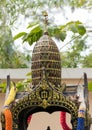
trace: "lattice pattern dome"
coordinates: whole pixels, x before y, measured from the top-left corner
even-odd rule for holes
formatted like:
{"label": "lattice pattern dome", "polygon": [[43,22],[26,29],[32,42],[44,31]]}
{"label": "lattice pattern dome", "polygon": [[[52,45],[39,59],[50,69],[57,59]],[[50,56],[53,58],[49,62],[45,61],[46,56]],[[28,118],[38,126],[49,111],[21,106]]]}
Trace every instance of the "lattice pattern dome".
{"label": "lattice pattern dome", "polygon": [[45,70],[47,81],[51,82],[53,84],[59,86],[57,85],[61,85],[61,63],[60,54],[58,49],[55,43],[48,35],[49,34],[44,34],[36,44],[33,50],[32,59],[32,64],[31,68],[32,72],[32,84],[34,85],[38,85],[41,80],[43,76],[43,68],[45,68]]}

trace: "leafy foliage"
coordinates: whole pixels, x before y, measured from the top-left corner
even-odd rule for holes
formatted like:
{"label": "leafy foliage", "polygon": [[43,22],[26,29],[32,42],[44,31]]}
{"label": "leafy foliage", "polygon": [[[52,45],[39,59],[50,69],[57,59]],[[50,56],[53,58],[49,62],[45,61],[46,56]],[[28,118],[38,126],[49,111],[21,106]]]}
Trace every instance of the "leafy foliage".
{"label": "leafy foliage", "polygon": [[[27,76],[31,76],[31,72],[30,72],[26,75],[27,77],[28,78],[17,82],[16,81],[16,85],[15,83],[13,84],[12,80],[10,83],[10,87],[13,87],[11,86],[15,84],[16,88],[17,88],[18,92],[29,91],[27,92],[31,91],[30,84],[32,80],[33,79]],[[0,92],[6,93],[4,92],[6,92],[6,88],[7,84],[6,82],[1,82],[0,85]]]}
{"label": "leafy foliage", "polygon": [[77,8],[82,8],[91,9],[92,5],[92,0],[87,1],[85,0],[73,0],[75,1],[71,0],[51,0],[53,1],[47,0],[0,0],[0,22],[1,20],[3,24],[4,23],[6,22],[8,26],[12,25],[17,21],[20,16],[23,16],[25,18],[30,18],[32,22],[33,21],[39,19],[41,19],[42,11],[46,9],[50,13],[53,8],[56,9],[60,9],[62,13],[63,11],[64,13],[64,7],[67,6],[71,7],[72,12],[73,11]]}
{"label": "leafy foliage", "polygon": [[1,26],[0,29],[0,68],[21,68],[19,67],[24,68],[28,67],[27,66],[26,62],[27,60],[25,55],[16,50],[16,52],[13,48],[13,44],[14,42],[12,36],[11,30],[8,28],[10,27],[4,26],[5,27]]}
{"label": "leafy foliage", "polygon": [[[59,9],[61,12],[65,12],[64,7],[69,5],[72,11],[72,13],[75,9],[76,8],[82,8],[91,9],[92,5],[92,1],[90,0],[89,1],[83,0],[73,0],[75,1],[69,0],[71,1],[67,0],[51,0],[53,1],[47,0],[16,0],[0,0],[0,27],[3,27],[3,29],[0,28],[0,35],[5,32],[5,36],[4,35],[0,36],[0,46],[1,44],[0,51],[1,54],[0,59],[0,64],[3,64],[0,66],[2,69],[2,67],[6,68],[6,66],[9,67],[26,67],[25,63],[26,57],[23,57],[24,54],[22,54],[19,52],[13,52],[15,51],[13,48],[13,40],[10,34],[10,41],[8,36],[8,40],[6,35],[7,34],[8,30],[8,29],[6,29],[7,31],[4,31],[4,29],[7,25],[7,28],[11,27],[10,26],[14,27],[14,25],[21,16],[24,18],[30,18],[31,24],[27,27],[30,31],[29,33],[25,32],[22,32],[15,36],[14,38],[15,40],[22,37],[23,42],[27,42],[31,45],[40,38],[44,31],[43,32],[44,28],[43,25],[39,24],[42,20],[43,22],[42,16],[41,18],[43,10],[46,9],[49,13],[50,14],[54,12],[52,10],[53,8],[57,10]],[[64,41],[67,35],[67,31],[72,31],[74,34],[77,33],[82,36],[86,33],[86,30],[82,23],[78,21],[72,21],[64,25],[59,26],[55,25],[56,26],[48,26],[47,29],[49,33],[50,36],[54,37],[59,40]],[[2,44],[2,42],[4,39],[4,44]],[[22,65],[20,64],[23,63]],[[38,22],[39,20],[40,22]],[[52,23],[50,24],[52,25]],[[51,17],[50,18],[51,20]],[[11,44],[8,44],[9,43]]]}
{"label": "leafy foliage", "polygon": [[17,86],[18,91],[30,91],[30,84],[32,79],[30,78],[31,79],[26,79],[22,81],[20,81],[16,83],[16,88]]}
{"label": "leafy foliage", "polygon": [[6,82],[2,82],[4,83],[0,83],[0,92],[4,93],[6,90]]}
{"label": "leafy foliage", "polygon": [[[50,26],[47,27],[47,31],[51,37],[55,37],[56,39],[64,41],[66,37],[66,33],[68,30],[73,32],[74,33],[79,33],[80,35],[84,35],[86,32],[86,30],[82,23],[78,21],[72,22],[74,21],[70,22],[62,26],[56,26],[52,27]],[[42,26],[38,23],[37,24],[33,23],[35,24],[31,24],[27,27],[30,28],[31,31],[29,33],[23,32],[18,33],[20,34],[15,35],[14,40],[18,39],[18,38],[22,37],[23,41],[24,42],[28,42],[31,46],[34,42],[38,41],[38,40],[42,35],[44,31],[44,27]]]}
{"label": "leafy foliage", "polygon": [[26,34],[28,33],[22,32],[18,34],[14,37],[14,41],[15,40],[25,35]]}
{"label": "leafy foliage", "polygon": [[92,82],[88,82],[88,90],[91,91],[92,91]]}
{"label": "leafy foliage", "polygon": [[92,66],[92,53],[89,54],[85,56],[84,57],[81,62],[83,67],[86,67],[91,68]]}
{"label": "leafy foliage", "polygon": [[[12,33],[10,27],[12,23],[12,26],[14,22],[18,17],[20,13],[19,12],[23,13],[21,12],[24,10],[21,10],[25,7],[26,9],[27,7],[28,2],[27,1],[23,0],[18,1],[12,0],[9,1],[5,0],[0,0],[0,68],[24,68],[28,67],[27,64],[27,60],[26,56],[22,53],[16,50],[15,52],[14,47],[14,41],[12,37]],[[23,4],[22,2],[26,2],[25,5],[19,8],[17,7],[21,6],[20,3]]]}
{"label": "leafy foliage", "polygon": [[66,52],[61,53],[62,61],[62,67],[71,68],[81,67],[80,66],[82,67],[81,61],[83,60],[83,55],[82,57],[81,52],[86,50],[88,47],[85,43],[86,36],[83,40],[81,37],[82,36],[79,36],[71,42],[71,45]]}
{"label": "leafy foliage", "polygon": [[[20,15],[24,15],[25,17],[29,17],[30,12],[27,11],[28,10],[32,7],[32,3],[31,5],[30,0],[16,0],[18,1],[14,0],[0,0],[0,7],[2,8],[0,8],[2,23],[3,21],[9,26],[14,24],[15,21],[16,23],[16,19],[17,21]],[[26,13],[25,11],[26,10]]]}
{"label": "leafy foliage", "polygon": [[28,42],[31,46],[34,42],[38,41],[41,36],[42,36],[43,32],[41,28],[39,27],[41,26],[36,26],[35,28],[30,31],[30,33],[24,35],[23,40],[23,42]]}

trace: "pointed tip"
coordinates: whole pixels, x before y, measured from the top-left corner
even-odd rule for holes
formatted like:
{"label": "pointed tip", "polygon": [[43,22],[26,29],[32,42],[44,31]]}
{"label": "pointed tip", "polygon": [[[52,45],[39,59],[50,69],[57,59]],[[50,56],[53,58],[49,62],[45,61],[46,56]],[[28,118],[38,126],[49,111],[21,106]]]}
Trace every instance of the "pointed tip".
{"label": "pointed tip", "polygon": [[43,33],[45,34],[43,35],[49,35],[47,31]]}

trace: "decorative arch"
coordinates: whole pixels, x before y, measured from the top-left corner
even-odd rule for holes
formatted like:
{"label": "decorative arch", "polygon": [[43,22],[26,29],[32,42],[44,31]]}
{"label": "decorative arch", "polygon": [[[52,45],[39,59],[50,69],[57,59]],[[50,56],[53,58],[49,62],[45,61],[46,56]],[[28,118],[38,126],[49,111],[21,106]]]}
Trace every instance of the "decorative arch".
{"label": "decorative arch", "polygon": [[43,80],[35,90],[34,90],[29,94],[28,94],[21,99],[18,99],[20,100],[14,103],[16,104],[13,104],[11,111],[12,111],[13,117],[13,130],[26,130],[27,128],[27,120],[28,116],[34,113],[44,111],[50,113],[57,111],[65,111],[71,114],[71,121],[73,129],[73,130],[76,129],[77,123],[77,114],[78,109],[74,102],[73,102],[64,96],[62,92],[55,90],[53,85],[47,83],[47,81]]}

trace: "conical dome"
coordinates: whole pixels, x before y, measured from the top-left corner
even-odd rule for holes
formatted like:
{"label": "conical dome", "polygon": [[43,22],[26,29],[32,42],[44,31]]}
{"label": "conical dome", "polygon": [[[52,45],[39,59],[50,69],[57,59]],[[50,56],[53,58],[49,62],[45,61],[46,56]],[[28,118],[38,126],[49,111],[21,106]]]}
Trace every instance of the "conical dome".
{"label": "conical dome", "polygon": [[60,54],[58,49],[54,41],[46,34],[44,34],[36,44],[33,50],[32,59],[32,64],[31,68],[32,72],[32,84],[34,85],[38,85],[41,80],[43,76],[43,68],[45,69],[46,77],[47,81],[55,85],[61,85],[61,63]]}

